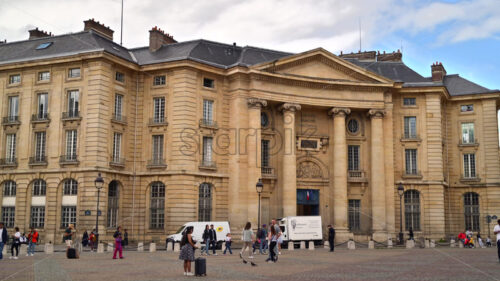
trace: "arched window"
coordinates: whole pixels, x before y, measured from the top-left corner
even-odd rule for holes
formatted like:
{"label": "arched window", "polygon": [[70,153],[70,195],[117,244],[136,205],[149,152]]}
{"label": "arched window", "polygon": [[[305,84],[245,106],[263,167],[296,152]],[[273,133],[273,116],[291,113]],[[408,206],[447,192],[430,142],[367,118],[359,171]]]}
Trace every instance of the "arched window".
{"label": "arched window", "polygon": [[118,182],[114,180],[110,182],[108,189],[108,202],[107,223],[107,227],[116,227],[117,225],[118,210],[119,204],[118,206],[119,199],[118,186]]}
{"label": "arched window", "polygon": [[6,197],[15,197],[16,195],[16,182],[8,180],[10,181],[4,181],[3,196]]}
{"label": "arched window", "polygon": [[404,192],[405,215],[405,230],[409,230],[411,226],[413,231],[420,231],[420,204],[419,191],[415,190],[408,190]]}
{"label": "arched window", "polygon": [[160,182],[155,182],[151,184],[150,205],[150,228],[155,229],[160,229],[164,228],[164,220],[165,190],[165,185]]}
{"label": "arched window", "polygon": [[64,182],[63,195],[77,195],[78,188],[78,184],[76,180],[72,179],[69,179]]}
{"label": "arched window", "polygon": [[41,179],[38,179],[34,181],[33,186],[33,196],[45,196],[46,194],[46,183],[45,181]]}
{"label": "arched window", "polygon": [[467,230],[478,231],[480,230],[479,221],[480,216],[479,201],[479,196],[478,194],[473,192],[469,192],[464,194],[464,209],[465,223],[465,227]]}
{"label": "arched window", "polygon": [[4,222],[4,226],[8,228],[14,227],[15,219],[15,210],[16,182],[12,181],[5,181],[3,185],[3,194],[4,198],[2,204],[1,220]]}
{"label": "arched window", "polygon": [[211,219],[212,205],[212,198],[211,185],[208,183],[202,183],[199,188],[199,197],[198,216],[198,220],[201,221],[210,221]]}

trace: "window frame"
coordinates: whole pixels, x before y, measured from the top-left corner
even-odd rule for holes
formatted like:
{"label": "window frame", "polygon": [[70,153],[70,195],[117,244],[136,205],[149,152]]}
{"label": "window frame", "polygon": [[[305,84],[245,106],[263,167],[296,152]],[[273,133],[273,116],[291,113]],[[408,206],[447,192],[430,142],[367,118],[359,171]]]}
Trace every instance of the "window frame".
{"label": "window frame", "polygon": [[[348,145],[347,151],[348,155],[348,171],[360,171],[360,156],[361,146],[359,145]],[[354,149],[352,152],[351,149]]]}
{"label": "window frame", "polygon": [[125,73],[119,71],[115,71],[115,81],[121,83],[125,83]]}
{"label": "window frame", "polygon": [[[36,161],[45,161],[45,158],[47,153],[46,148],[46,144],[47,136],[46,131],[39,131],[35,132],[35,142],[34,157]],[[42,139],[41,135],[42,136],[44,137]]]}
{"label": "window frame", "polygon": [[261,166],[265,168],[270,167],[270,143],[271,141],[267,139],[261,139]]}
{"label": "window frame", "polygon": [[45,197],[47,192],[47,184],[45,180],[41,179],[37,179],[33,181],[32,188],[32,193],[31,191],[32,197]]}
{"label": "window frame", "polygon": [[150,212],[149,229],[164,229],[165,225],[165,211],[166,187],[164,183],[156,181],[152,183],[150,187]]}
{"label": "window frame", "polygon": [[79,117],[80,105],[80,90],[78,89],[69,89],[71,90],[67,90],[67,96],[66,105],[67,109],[68,117]]}
{"label": "window frame", "polygon": [[475,192],[468,192],[463,194],[463,198],[464,218],[465,228],[474,231],[480,231],[480,218],[481,214],[480,207],[480,195]]}
{"label": "window frame", "polygon": [[[119,209],[119,185],[117,181],[113,181],[109,184],[108,189],[108,196],[107,217],[107,227],[109,228],[113,228],[117,227],[118,223]],[[116,190],[112,191],[112,188]]]}
{"label": "window frame", "polygon": [[70,224],[73,224],[76,228],[77,216],[77,206],[61,206],[61,228],[63,229],[67,228]]}
{"label": "window frame", "polygon": [[[3,185],[3,189],[2,191],[3,197],[16,197],[17,193],[17,184],[15,181],[11,180],[7,180],[3,182],[2,187]],[[7,187],[6,183],[9,183],[9,187]]]}
{"label": "window frame", "polygon": [[[67,71],[67,79],[78,79],[82,78],[82,71],[81,67],[69,67]],[[78,76],[76,76],[74,72],[77,72],[78,74]],[[77,70],[79,71],[76,71]]]}
{"label": "window frame", "polygon": [[65,139],[65,154],[66,160],[77,160],[78,150],[78,131],[75,129],[69,129],[71,130],[66,130]]}
{"label": "window frame", "polygon": [[[205,89],[215,90],[216,86],[215,79],[207,77],[203,77],[202,80],[202,87]],[[211,81],[210,85],[208,86],[207,87],[206,81]]]}
{"label": "window frame", "polygon": [[[405,175],[418,175],[418,149],[414,148],[407,148],[404,150],[405,154]],[[411,156],[411,151],[412,152],[416,152],[412,155]],[[410,152],[410,157],[407,156],[409,156],[408,152]],[[414,157],[412,160],[412,156],[415,156]],[[413,159],[415,160],[414,161],[410,161],[413,160]]]}
{"label": "window frame", "polygon": [[[46,83],[51,81],[51,72],[47,70],[43,70],[45,71],[41,71],[37,72],[37,82],[40,83]],[[44,78],[44,74],[46,74],[46,78],[48,79],[41,79]]]}
{"label": "window frame", "polygon": [[211,184],[206,182],[201,184],[200,185],[198,189],[198,221],[211,221],[212,217],[213,203],[213,189]]}
{"label": "window frame", "polygon": [[348,202],[348,227],[349,231],[353,231],[353,232],[362,230],[361,229],[361,222],[360,218],[361,210],[361,200],[359,199],[349,199]]}
{"label": "window frame", "polygon": [[16,160],[17,150],[17,133],[8,133],[6,134],[5,143],[5,157],[6,161],[13,162],[17,161]]}
{"label": "window frame", "polygon": [[[45,216],[46,210],[45,206],[31,206],[30,211],[30,227],[41,229],[45,228],[44,227],[45,221]],[[38,210],[36,211],[38,212],[34,213],[34,210]],[[35,216],[33,215],[35,214],[37,215]]]}
{"label": "window frame", "polygon": [[[477,178],[477,169],[476,171],[477,164],[476,153],[464,153],[462,158],[463,160],[463,177],[466,179],[473,179]],[[472,158],[470,157],[473,156]]]}
{"label": "window frame", "polygon": [[[9,86],[20,85],[22,82],[22,77],[20,73],[14,73],[16,74],[11,74],[9,75],[8,84]],[[14,81],[14,78],[16,77],[19,79],[15,79],[17,81]]]}
{"label": "window frame", "polygon": [[[465,121],[460,123],[461,140],[461,144],[467,145],[471,145],[476,143],[475,138],[475,123],[471,121]],[[467,134],[465,134],[464,132],[464,128],[467,132]],[[465,136],[467,135],[467,141],[465,141]],[[463,127],[465,126],[469,126],[469,128],[465,128]],[[471,127],[472,129],[472,134],[471,131]],[[472,141],[471,139],[472,137]]]}
{"label": "window frame", "polygon": [[[474,104],[461,104],[460,107],[460,113],[470,113],[474,112]],[[465,106],[466,108],[466,110],[462,110],[464,109]]]}
{"label": "window frame", "polygon": [[2,206],[2,222],[3,222],[5,227],[8,228],[13,228],[15,225],[15,211],[16,207],[14,206]]}
{"label": "window frame", "polygon": [[[416,107],[417,105],[417,101],[416,97],[403,97],[402,104],[403,107]],[[409,102],[409,100],[413,100],[414,102],[413,104],[409,103],[411,104],[406,104],[407,99]]]}
{"label": "window frame", "polygon": [[158,97],[154,97],[153,100],[153,123],[158,124],[165,123],[166,112],[165,108],[166,104],[166,99],[163,95]]}
{"label": "window frame", "polygon": [[403,197],[404,203],[404,208],[405,230],[408,231],[411,226],[413,231],[421,231],[421,218],[420,195],[420,191],[413,189],[404,191]]}
{"label": "window frame", "polygon": [[[167,79],[165,74],[160,74],[162,75],[155,75],[152,80],[153,80],[153,87],[159,87],[166,86],[166,79]],[[159,82],[161,83],[158,83]]]}
{"label": "window frame", "polygon": [[76,179],[69,178],[71,179],[66,179],[63,184],[63,196],[77,196],[78,194],[78,181],[74,180]]}

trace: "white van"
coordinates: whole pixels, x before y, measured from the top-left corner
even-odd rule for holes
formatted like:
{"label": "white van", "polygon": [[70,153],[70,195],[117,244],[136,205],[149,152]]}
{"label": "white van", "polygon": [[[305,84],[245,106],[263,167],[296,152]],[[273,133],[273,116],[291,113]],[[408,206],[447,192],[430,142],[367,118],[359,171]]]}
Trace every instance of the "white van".
{"label": "white van", "polygon": [[279,225],[282,231],[283,241],[290,241],[294,242],[307,241],[316,241],[320,242],[323,238],[322,229],[322,223],[321,216],[289,216],[279,220]]}
{"label": "white van", "polygon": [[225,241],[226,234],[230,232],[229,221],[222,221],[218,222],[214,221],[208,222],[188,222],[181,226],[178,231],[174,234],[167,236],[167,242],[169,241],[180,242],[182,238],[182,233],[187,227],[192,226],[193,230],[192,238],[196,241],[203,243],[203,239],[202,238],[206,225],[214,225],[214,229],[216,230],[217,240],[219,242]]}

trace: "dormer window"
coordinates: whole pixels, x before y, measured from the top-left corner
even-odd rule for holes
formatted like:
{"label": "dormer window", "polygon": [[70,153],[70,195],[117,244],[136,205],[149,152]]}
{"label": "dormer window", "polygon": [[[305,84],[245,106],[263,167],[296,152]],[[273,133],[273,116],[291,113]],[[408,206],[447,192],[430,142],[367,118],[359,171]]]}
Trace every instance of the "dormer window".
{"label": "dormer window", "polygon": [[403,101],[403,105],[406,106],[415,106],[416,104],[416,98],[404,98]]}
{"label": "dormer window", "polygon": [[38,75],[38,81],[49,81],[50,79],[50,72],[48,71],[42,71],[44,72],[39,72]]}
{"label": "dormer window", "polygon": [[81,74],[80,68],[70,68],[68,71],[68,78],[79,78]]}
{"label": "dormer window", "polygon": [[209,88],[214,88],[215,84],[214,85],[214,81],[213,79],[205,78],[203,80],[203,86]]}

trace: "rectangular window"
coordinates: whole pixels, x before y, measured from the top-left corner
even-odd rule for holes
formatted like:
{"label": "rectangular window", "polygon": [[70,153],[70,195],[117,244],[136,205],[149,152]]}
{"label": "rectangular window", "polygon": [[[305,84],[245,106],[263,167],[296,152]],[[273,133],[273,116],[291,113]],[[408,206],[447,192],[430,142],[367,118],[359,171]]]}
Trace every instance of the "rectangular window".
{"label": "rectangular window", "polygon": [[67,228],[70,224],[74,224],[72,225],[76,226],[76,206],[64,206],[62,207],[61,226],[63,228]]}
{"label": "rectangular window", "polygon": [[156,86],[165,85],[166,83],[166,76],[164,75],[158,75],[160,76],[155,76],[153,81],[153,85]]}
{"label": "rectangular window", "polygon": [[17,96],[10,96],[8,99],[8,104],[9,108],[8,109],[8,113],[9,121],[16,121],[18,120],[19,112],[19,97]]}
{"label": "rectangular window", "polygon": [[14,163],[16,158],[16,134],[7,134],[6,137],[6,149],[5,147],[6,154],[5,156],[7,164],[8,163]]}
{"label": "rectangular window", "polygon": [[348,216],[349,220],[349,230],[351,231],[355,231],[360,230],[360,200],[349,200],[348,204],[349,204]]}
{"label": "rectangular window", "polygon": [[268,140],[261,140],[261,166],[264,167],[270,167],[270,141]]}
{"label": "rectangular window", "polygon": [[122,116],[123,112],[122,111],[123,99],[123,95],[117,94],[115,95],[114,114],[114,119],[120,121],[122,120]]}
{"label": "rectangular window", "polygon": [[461,105],[461,112],[473,112],[473,105],[471,104],[467,105]]}
{"label": "rectangular window", "polygon": [[348,148],[348,170],[351,171],[358,171],[360,170],[359,159],[359,154],[360,146],[358,145],[349,145]]}
{"label": "rectangular window", "polygon": [[46,132],[36,132],[35,135],[35,161],[40,162],[44,162],[45,160],[46,150],[45,152],[46,142]]}
{"label": "rectangular window", "polygon": [[68,91],[68,117],[79,117],[79,91],[77,90],[71,90],[73,91]]}
{"label": "rectangular window", "polygon": [[39,206],[35,207],[31,207],[31,217],[30,226],[36,228],[44,228],[45,208],[44,206]]}
{"label": "rectangular window", "polygon": [[123,82],[124,82],[125,78],[125,75],[124,74],[120,72],[116,72],[115,77],[116,81]]}
{"label": "rectangular window", "polygon": [[405,169],[406,167],[405,173],[408,175],[417,175],[417,150],[415,149],[405,149]]}
{"label": "rectangular window", "polygon": [[416,121],[416,117],[414,116],[406,116],[408,117],[404,117],[404,138],[407,139],[415,139],[417,136]]}
{"label": "rectangular window", "polygon": [[116,163],[120,162],[121,150],[121,146],[122,134],[120,133],[114,133],[113,148],[113,150],[112,161]]}
{"label": "rectangular window", "polygon": [[473,144],[475,143],[474,134],[474,123],[462,123],[462,144]]}
{"label": "rectangular window", "polygon": [[212,125],[213,121],[213,101],[211,100],[203,100],[203,121],[205,125]]}
{"label": "rectangular window", "polygon": [[156,123],[164,123],[165,121],[165,98],[163,97],[157,97],[159,98],[154,98],[154,111],[153,122]]}
{"label": "rectangular window", "polygon": [[50,79],[50,72],[48,71],[42,71],[44,72],[39,72],[38,75],[38,81],[49,81]]}
{"label": "rectangular window", "polygon": [[155,163],[161,163],[162,160],[163,162],[163,148],[164,136],[162,135],[155,135],[153,136],[153,140],[152,157],[154,162],[155,160]]}
{"label": "rectangular window", "polygon": [[203,159],[203,164],[207,166],[210,166],[212,161],[212,142],[213,138],[204,136],[203,139],[203,156],[202,161]]}
{"label": "rectangular window", "polygon": [[214,81],[213,79],[205,78],[203,80],[203,86],[209,88],[214,88]]}
{"label": "rectangular window", "polygon": [[476,167],[475,158],[475,154],[464,154],[463,158],[464,160],[464,178],[476,178],[476,172],[475,165]]}
{"label": "rectangular window", "polygon": [[315,150],[318,149],[318,145],[319,143],[317,139],[313,140],[307,139],[301,139],[300,142],[300,148],[303,149]]}
{"label": "rectangular window", "polygon": [[67,130],[66,133],[66,160],[77,160],[77,130]]}
{"label": "rectangular window", "polygon": [[416,104],[416,98],[404,98],[403,101],[403,105],[406,106],[415,106]]}
{"label": "rectangular window", "polygon": [[80,68],[70,68],[68,71],[68,78],[76,78],[80,77],[81,73]]}
{"label": "rectangular window", "polygon": [[13,228],[15,223],[15,207],[2,207],[2,222],[3,222],[5,227],[8,228]]}
{"label": "rectangular window", "polygon": [[46,93],[42,93],[38,94],[38,101],[37,114],[37,118],[40,120],[49,118],[48,117],[48,94]]}
{"label": "rectangular window", "polygon": [[10,75],[9,78],[9,84],[16,84],[21,82],[21,75],[19,74],[13,74],[15,75]]}

